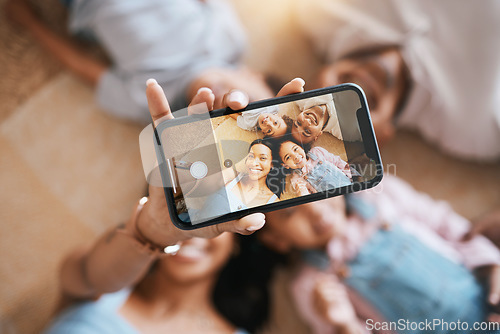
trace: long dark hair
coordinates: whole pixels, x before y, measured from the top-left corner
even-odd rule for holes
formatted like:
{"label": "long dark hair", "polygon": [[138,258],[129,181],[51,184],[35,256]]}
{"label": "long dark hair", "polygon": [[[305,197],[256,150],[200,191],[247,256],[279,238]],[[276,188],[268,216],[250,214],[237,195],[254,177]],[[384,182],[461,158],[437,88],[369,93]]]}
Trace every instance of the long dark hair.
{"label": "long dark hair", "polygon": [[266,137],[262,139],[257,139],[252,142],[249,147],[249,151],[254,145],[261,144],[269,148],[271,152],[272,156],[272,164],[271,169],[266,178],[266,184],[269,189],[275,194],[279,197],[283,192],[285,188],[285,176],[282,170],[281,165],[279,161],[279,155],[275,156],[276,149],[275,148],[276,144],[276,140],[270,137]]}
{"label": "long dark hair", "polygon": [[255,235],[247,236],[235,235],[235,241],[239,246],[239,250],[236,255],[232,257],[222,270],[217,281],[212,295],[214,304],[218,311],[235,326],[251,332],[255,332],[263,327],[269,319],[271,295],[270,290],[270,284],[274,270],[278,264],[284,262],[284,256],[270,250],[259,242]]}
{"label": "long dark hair", "polygon": [[286,176],[286,175],[291,173],[291,170],[284,167],[284,163],[280,155],[280,149],[283,143],[289,141],[301,147],[304,151],[306,156],[310,149],[311,149],[311,145],[306,145],[298,141],[290,134],[287,134],[275,140],[273,155],[273,158],[276,160],[278,168],[280,169],[282,174]]}
{"label": "long dark hair", "polygon": [[[236,327],[252,333],[261,329],[269,319],[271,299],[270,285],[274,271],[281,264],[286,262],[286,257],[269,249],[258,240],[255,234],[247,236],[234,234],[236,249],[234,256],[230,258],[220,272],[212,293],[212,300],[215,307],[223,317]],[[155,272],[160,260],[156,260],[149,269],[149,273]],[[145,196],[149,196],[149,186],[146,185]]]}
{"label": "long dark hair", "polygon": [[[252,333],[262,329],[269,319],[271,300],[270,286],[275,270],[280,264],[286,263],[287,258],[283,255],[275,252],[262,244],[255,235],[245,236],[238,234],[234,234],[235,252],[220,271],[211,294],[213,305],[222,316],[234,326]],[[160,258],[152,264],[149,270],[150,275],[157,270]]]}

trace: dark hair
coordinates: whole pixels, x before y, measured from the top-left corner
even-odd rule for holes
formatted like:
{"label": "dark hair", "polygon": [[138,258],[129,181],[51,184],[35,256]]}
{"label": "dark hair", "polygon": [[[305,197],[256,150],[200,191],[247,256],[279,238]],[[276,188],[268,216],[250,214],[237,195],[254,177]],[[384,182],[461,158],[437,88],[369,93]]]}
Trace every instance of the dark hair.
{"label": "dark hair", "polygon": [[269,189],[275,194],[279,197],[283,192],[285,188],[285,175],[282,170],[280,162],[276,158],[277,156],[279,160],[279,154],[275,156],[276,149],[275,148],[276,144],[276,140],[269,137],[265,137],[262,139],[257,139],[252,142],[249,146],[249,151],[254,145],[261,144],[267,147],[271,150],[272,158],[272,164],[271,169],[266,178],[266,184]]}
{"label": "dark hair", "polygon": [[255,235],[247,236],[235,235],[235,242],[239,244],[239,251],[236,256],[231,258],[221,272],[217,281],[212,295],[215,306],[222,315],[235,326],[253,332],[261,329],[268,319],[270,311],[270,284],[275,267],[283,260],[283,256],[272,251],[260,243]]}
{"label": "dark hair", "polygon": [[292,128],[294,123],[294,120],[287,115],[283,115],[282,118],[284,121],[286,125],[287,130],[286,131],[287,134],[291,133]]}
{"label": "dark hair", "polygon": [[[274,270],[280,263],[285,263],[286,257],[268,248],[258,241],[256,235],[245,236],[234,233],[235,253],[220,271],[211,295],[213,304],[219,313],[228,321],[236,327],[252,333],[261,329],[269,319],[270,309],[270,285]],[[153,273],[158,268],[158,264],[161,259],[157,259],[149,269],[149,273]]]}
{"label": "dark hair", "polygon": [[279,153],[282,144],[288,141],[292,142],[296,144],[302,148],[306,154],[308,153],[311,147],[311,145],[306,145],[298,142],[291,134],[287,134],[276,140],[273,153],[273,157],[276,156],[276,159],[280,167],[280,168],[285,175],[289,173],[288,168],[287,170],[284,166],[283,168],[284,163]]}
{"label": "dark hair", "polygon": [[[286,128],[286,133],[290,133],[294,122],[293,118],[292,120],[288,115],[279,115],[283,120],[285,122]],[[257,122],[256,128],[260,131],[262,131],[262,130],[259,124]],[[271,136],[267,136],[265,133],[264,136],[265,138],[269,138]]]}
{"label": "dark hair", "polygon": [[[220,272],[212,292],[212,300],[215,307],[223,317],[236,327],[244,329],[251,333],[261,329],[269,319],[270,307],[270,285],[274,270],[278,265],[285,262],[287,258],[263,245],[257,238],[256,234],[245,236],[234,233],[234,240],[237,250]],[[158,265],[159,258],[149,267],[149,273],[155,271]],[[145,196],[149,196],[149,186],[146,184]]]}
{"label": "dark hair", "polygon": [[[281,115],[280,117],[282,118],[285,123],[286,127],[286,134],[292,133],[291,132],[294,122],[294,120],[287,115]],[[268,136],[265,134],[264,133],[264,138],[270,138],[270,136]],[[261,130],[260,126],[258,125],[257,124],[257,129]]]}

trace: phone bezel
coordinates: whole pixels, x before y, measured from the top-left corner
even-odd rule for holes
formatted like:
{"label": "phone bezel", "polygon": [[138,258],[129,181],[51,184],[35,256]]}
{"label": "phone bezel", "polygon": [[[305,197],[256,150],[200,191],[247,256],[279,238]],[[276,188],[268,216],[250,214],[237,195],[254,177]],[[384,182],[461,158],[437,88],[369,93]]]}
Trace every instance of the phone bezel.
{"label": "phone bezel", "polygon": [[[192,230],[242,218],[247,215],[258,212],[267,212],[338,196],[374,187],[383,179],[383,167],[365,95],[361,88],[355,84],[349,83],[278,97],[249,103],[247,107],[239,110],[233,110],[229,108],[218,109],[210,112],[210,118],[214,118],[273,105],[280,104],[327,94],[351,90],[356,92],[360,100],[361,106],[356,112],[365,117],[358,117],[358,122],[366,154],[375,161],[376,169],[376,176],[370,180],[338,188],[333,191],[327,191],[298,197],[264,205],[228,213],[216,218],[197,224],[186,223],[178,217],[172,187],[163,187],[171,219],[175,226],[184,230]],[[206,115],[202,116],[192,115],[164,121],[154,127],[155,138],[154,142],[159,164],[159,168],[162,179],[170,177],[167,173],[168,168],[164,168],[167,164],[161,145],[161,133],[167,128],[206,119]]]}

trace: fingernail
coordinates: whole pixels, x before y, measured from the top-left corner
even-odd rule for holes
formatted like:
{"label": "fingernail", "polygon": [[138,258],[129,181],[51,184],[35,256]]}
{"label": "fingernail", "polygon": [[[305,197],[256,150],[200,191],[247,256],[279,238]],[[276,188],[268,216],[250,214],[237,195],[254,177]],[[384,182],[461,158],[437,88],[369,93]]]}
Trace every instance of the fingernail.
{"label": "fingernail", "polygon": [[489,297],[489,303],[493,305],[499,304],[498,303],[500,299],[500,294],[496,293],[492,293]]}
{"label": "fingernail", "polygon": [[149,86],[154,84],[158,84],[158,82],[153,78],[151,78],[146,81],[146,86]]}
{"label": "fingernail", "polygon": [[247,231],[252,232],[256,231],[262,228],[265,224],[265,220],[264,218],[260,224],[250,226],[246,228]]}
{"label": "fingernail", "polygon": [[212,90],[206,87],[203,87],[199,88],[196,94],[200,94],[200,93],[205,91],[211,93],[212,93]]}
{"label": "fingernail", "polygon": [[245,94],[239,91],[234,91],[230,93],[229,98],[232,101],[237,102],[241,104],[245,104],[246,102],[246,98]]}
{"label": "fingernail", "polygon": [[303,87],[305,84],[305,80],[299,77],[295,78],[291,81],[296,80],[300,81],[300,82]]}

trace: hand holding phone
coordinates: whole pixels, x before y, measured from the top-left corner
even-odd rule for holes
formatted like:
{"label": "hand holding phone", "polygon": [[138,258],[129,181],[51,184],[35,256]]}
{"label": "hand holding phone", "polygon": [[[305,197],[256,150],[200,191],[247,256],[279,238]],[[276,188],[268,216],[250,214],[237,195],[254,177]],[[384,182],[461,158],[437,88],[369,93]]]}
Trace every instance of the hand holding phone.
{"label": "hand holding phone", "polygon": [[[373,187],[382,179],[382,166],[364,94],[359,86],[352,84],[336,86],[284,96],[283,91],[275,98],[252,103],[243,109],[236,110],[228,108],[166,120],[155,124],[154,135],[148,137],[149,141],[154,141],[158,167],[173,223],[181,229],[195,229],[236,219],[255,212],[266,212]],[[213,109],[211,104],[204,109]],[[229,117],[237,112],[238,117]]]}
{"label": "hand holding phone", "polygon": [[[142,235],[153,244],[162,248],[192,237],[212,238],[224,232],[233,232],[243,234],[250,234],[264,226],[264,215],[260,213],[251,214],[239,219],[194,230],[186,231],[176,228],[172,223],[163,187],[149,185],[149,199],[138,218],[137,227]],[[174,119],[167,100],[162,89],[155,80],[148,80],[146,90],[149,108],[153,122],[157,125],[162,121]],[[223,100],[225,105],[235,109],[245,108],[248,103],[248,96],[242,91],[233,90],[227,93]],[[214,95],[209,89],[200,89],[193,99],[188,110],[192,114],[200,111],[195,107],[201,103],[205,103],[209,109],[213,109]],[[304,82],[300,79],[295,79],[283,87],[279,94],[284,95],[303,91]]]}

